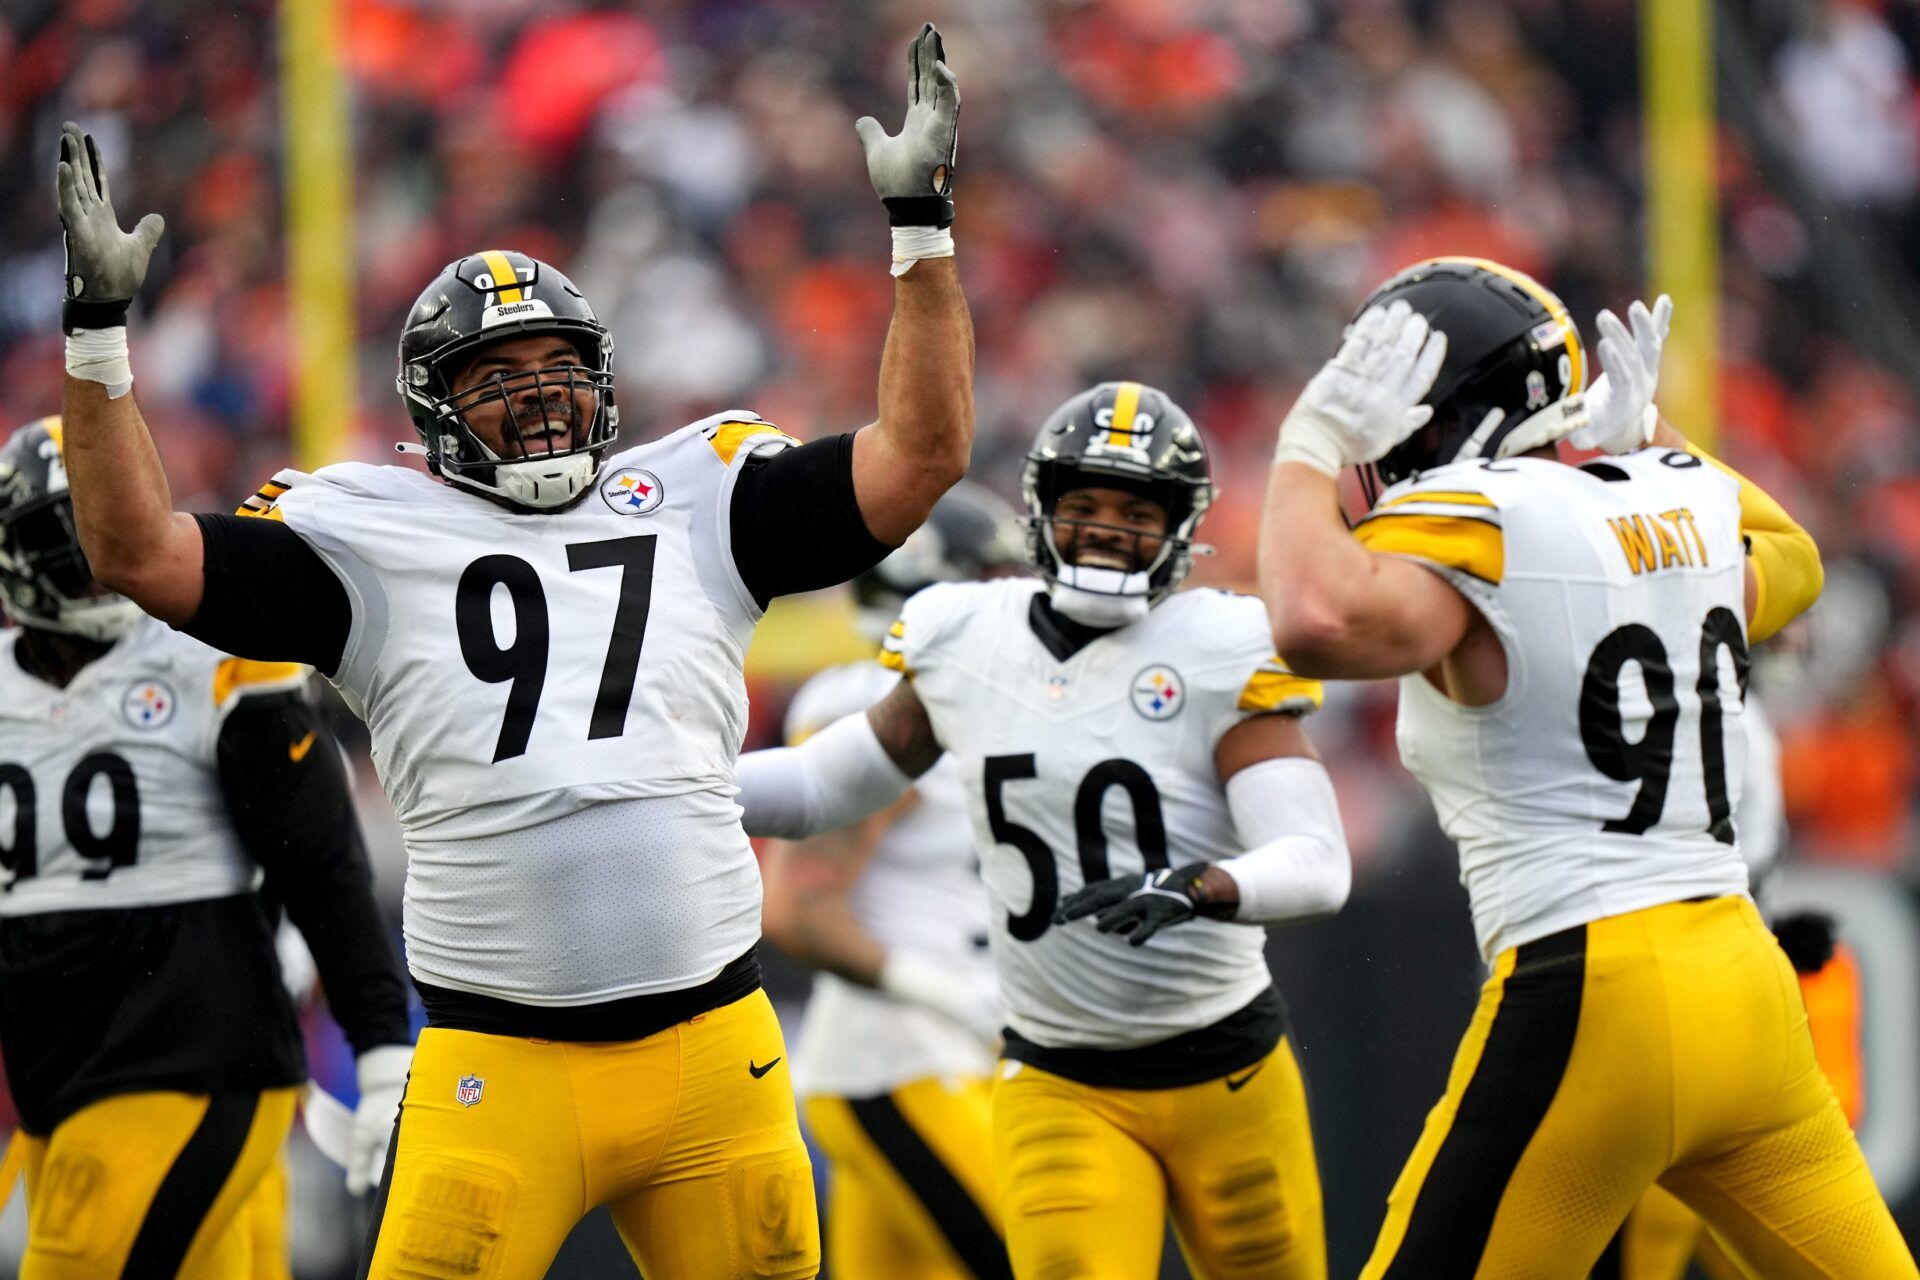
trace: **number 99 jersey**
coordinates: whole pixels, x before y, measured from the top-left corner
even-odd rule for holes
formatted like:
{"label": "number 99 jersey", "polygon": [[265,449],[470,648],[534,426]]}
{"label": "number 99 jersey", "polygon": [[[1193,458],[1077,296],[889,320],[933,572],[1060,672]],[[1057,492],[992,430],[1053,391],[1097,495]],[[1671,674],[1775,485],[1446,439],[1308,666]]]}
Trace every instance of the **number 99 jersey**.
{"label": "number 99 jersey", "polygon": [[1508,657],[1508,688],[1490,705],[1470,708],[1446,698],[1420,673],[1401,678],[1397,736],[1403,761],[1428,790],[1446,833],[1457,842],[1483,957],[1594,920],[1688,898],[1743,893],[1749,881],[1732,826],[1746,757],[1742,713],[1747,664],[1744,564],[1737,481],[1688,453],[1656,448],[1573,467],[1545,459],[1460,463],[1432,470],[1388,489],[1354,533],[1370,550],[1413,558],[1442,574],[1487,619]]}
{"label": "number 99 jersey", "polygon": [[1044,609],[1044,586],[1030,579],[1001,580],[931,586],[909,599],[882,652],[882,662],[909,675],[942,745],[957,762],[992,904],[991,946],[1012,1031],[1045,1048],[1134,1048],[1207,1027],[1240,1010],[1270,985],[1262,927],[1201,918],[1162,932],[1141,947],[1097,930],[1092,920],[1052,924],[1057,903],[1087,882],[1233,856],[1241,850],[1215,764],[1214,749],[1230,727],[1253,714],[1312,711],[1322,700],[1319,685],[1291,674],[1275,659],[1265,611],[1259,600],[1206,589],[1176,593],[1155,606],[1143,620],[1069,649]]}
{"label": "number 99 jersey", "polygon": [[309,672],[304,666],[233,659],[147,618],[103,655],[81,669],[64,689],[28,676],[14,651],[20,631],[0,632],[0,859],[7,868],[0,917],[76,910],[121,910],[201,901],[250,892],[260,872],[231,827],[217,764],[217,740],[227,715],[243,695],[297,689]]}

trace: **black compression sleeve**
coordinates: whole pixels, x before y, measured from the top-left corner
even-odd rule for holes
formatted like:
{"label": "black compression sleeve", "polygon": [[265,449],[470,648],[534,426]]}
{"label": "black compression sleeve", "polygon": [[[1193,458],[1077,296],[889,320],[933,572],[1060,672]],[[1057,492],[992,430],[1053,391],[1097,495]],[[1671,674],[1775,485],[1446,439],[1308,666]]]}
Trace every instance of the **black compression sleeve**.
{"label": "black compression sleeve", "polygon": [[397,954],[373,896],[371,871],[350,798],[343,759],[314,708],[295,693],[245,695],[223,723],[217,746],[218,769],[232,824],[244,847],[266,872],[263,893],[282,904],[313,954],[331,1010],[357,1053],[379,1045],[411,1043],[405,982]]}
{"label": "black compression sleeve", "polygon": [[338,576],[298,534],[277,520],[202,513],[195,515],[204,544],[204,594],[197,612],[180,630],[223,652],[253,659],[307,663],[330,676],[338,672],[352,621],[351,602]]}
{"label": "black compression sleeve", "polygon": [[816,590],[846,581],[882,560],[893,549],[872,536],[860,513],[852,479],[853,434],[845,434],[749,458],[742,466],[731,501],[730,524],[733,555],[743,581],[763,609],[773,596]]}

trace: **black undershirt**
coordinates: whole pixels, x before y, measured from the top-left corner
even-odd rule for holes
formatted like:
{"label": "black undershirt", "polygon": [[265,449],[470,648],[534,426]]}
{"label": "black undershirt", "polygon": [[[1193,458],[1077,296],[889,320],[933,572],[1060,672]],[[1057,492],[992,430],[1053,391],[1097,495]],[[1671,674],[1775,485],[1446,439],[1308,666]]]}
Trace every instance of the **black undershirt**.
{"label": "black undershirt", "polygon": [[245,850],[266,872],[261,897],[282,907],[312,952],[331,1011],[356,1053],[382,1045],[411,1043],[405,980],[398,956],[373,898],[371,871],[351,800],[344,762],[314,707],[295,693],[247,695],[227,714],[217,741],[217,765],[231,823]]}
{"label": "black undershirt", "polygon": [[[338,576],[301,536],[279,521],[222,514],[196,514],[204,545],[204,588],[199,610],[180,630],[222,651],[254,659],[305,662],[329,676],[337,675],[352,622],[351,602]],[[872,536],[859,510],[852,473],[853,435],[846,434],[751,457],[742,463],[730,504],[730,536],[735,564],[746,586],[762,609],[775,596],[816,590],[848,580],[882,560],[893,549]]]}

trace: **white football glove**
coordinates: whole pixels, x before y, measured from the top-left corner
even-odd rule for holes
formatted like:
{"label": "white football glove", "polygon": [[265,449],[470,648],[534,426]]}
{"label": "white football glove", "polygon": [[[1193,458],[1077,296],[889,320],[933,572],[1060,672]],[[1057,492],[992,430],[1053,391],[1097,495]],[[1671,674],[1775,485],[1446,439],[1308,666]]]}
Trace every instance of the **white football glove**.
{"label": "white football glove", "polygon": [[926,1007],[950,1019],[988,1046],[999,1042],[1004,1021],[1003,1011],[994,990],[926,956],[899,949],[890,952],[879,976],[879,989],[899,999]]}
{"label": "white football glove", "polygon": [[940,34],[929,22],[909,47],[909,105],[901,133],[890,136],[874,117],[863,117],[854,124],[865,153],[871,183],[888,210],[892,227],[949,227],[953,220],[953,184],[960,99],[956,78],[944,62]]}
{"label": "white football glove", "polygon": [[98,330],[124,325],[127,306],[145,280],[151,256],[164,231],[164,221],[157,213],[144,216],[131,233],[121,230],[113,207],[107,176],[95,141],[72,122],[63,124],[56,175],[56,187],[65,254],[66,303],[62,322],[69,335],[77,329]]}
{"label": "white football glove", "polygon": [[1653,402],[1657,390],[1662,349],[1670,328],[1673,306],[1670,296],[1661,294],[1651,311],[1639,300],[1629,307],[1630,330],[1609,310],[1602,310],[1597,317],[1597,355],[1603,371],[1582,396],[1568,398],[1581,402],[1568,408],[1568,413],[1585,419],[1567,435],[1569,440],[1578,447],[1618,454],[1644,447],[1651,439],[1659,418]]}
{"label": "white football glove", "polygon": [[1309,382],[1281,426],[1275,462],[1300,462],[1335,478],[1343,467],[1377,460],[1427,422],[1433,409],[1420,403],[1432,385],[1444,361],[1448,338],[1402,300],[1385,307],[1373,306],[1348,328],[1339,351]]}
{"label": "white football glove", "polygon": [[350,1158],[346,1168],[348,1191],[360,1197],[378,1184],[384,1169],[388,1147],[405,1091],[413,1050],[411,1046],[391,1045],[371,1048],[356,1057],[356,1072],[360,1098],[353,1114]]}

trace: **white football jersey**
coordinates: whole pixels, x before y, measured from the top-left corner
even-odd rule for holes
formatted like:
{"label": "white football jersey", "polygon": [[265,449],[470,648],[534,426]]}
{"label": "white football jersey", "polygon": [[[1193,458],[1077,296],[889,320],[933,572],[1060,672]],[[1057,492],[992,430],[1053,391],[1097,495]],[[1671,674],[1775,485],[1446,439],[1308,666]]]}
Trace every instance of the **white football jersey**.
{"label": "white football jersey", "polygon": [[733,411],[606,458],[589,493],[568,509],[533,514],[509,509],[406,468],[349,463],[279,477],[262,491],[256,514],[285,521],[338,573],[353,603],[353,624],[334,684],[370,728],[373,761],[404,832],[409,859],[404,922],[410,968],[422,982],[526,1003],[570,1006],[681,988],[709,980],[759,937],[759,870],[733,804],[735,761],[748,718],[743,659],[760,611],[738,574],[730,545],[729,503],[741,465],[752,453],[793,443],[755,415]]}
{"label": "white football jersey", "polygon": [[[953,981],[993,992],[996,980],[987,947],[989,909],[956,762],[947,756],[914,783],[914,804],[882,834],[849,899],[859,924],[888,951],[907,950],[937,961]],[[921,1078],[985,1075],[992,1067],[993,1049],[942,1015],[823,972],[817,975],[794,1053],[794,1087],[801,1095],[872,1096]],[[842,716],[861,713],[892,691],[900,675],[869,660],[820,671],[796,692],[785,723],[788,742],[793,746]]]}
{"label": "white football jersey", "polygon": [[1447,699],[1420,673],[1400,681],[1398,740],[1403,762],[1427,788],[1445,830],[1457,843],[1483,957],[1589,921],[1676,900],[1745,891],[1749,880],[1733,834],[1747,746],[1741,718],[1747,653],[1737,481],[1683,452],[1649,449],[1576,468],[1540,458],[1464,463],[1433,470],[1389,489],[1355,533],[1370,549],[1419,559],[1442,574],[1487,618],[1508,656],[1508,689],[1494,704],[1469,708]]}
{"label": "white football jersey", "polygon": [[309,672],[302,666],[234,659],[148,618],[60,689],[25,672],[15,651],[21,631],[0,631],[0,858],[6,869],[0,917],[85,909],[127,909],[213,899],[251,891],[260,873],[231,828],[217,767],[218,735],[228,713],[248,693],[297,689]]}
{"label": "white football jersey", "polygon": [[883,652],[883,661],[909,674],[964,785],[992,910],[990,938],[1010,1027],[1042,1047],[1133,1048],[1208,1026],[1240,1009],[1270,984],[1261,927],[1201,918],[1162,932],[1140,948],[1098,930],[1091,918],[1060,927],[1050,920],[1057,903],[1090,881],[1229,857],[1241,852],[1213,755],[1224,732],[1253,713],[1312,710],[1321,700],[1319,685],[1289,673],[1274,656],[1266,612],[1258,599],[1209,590],[1180,592],[1162,601],[1141,621],[1093,640],[1062,661],[1035,634],[1029,616],[1045,585],[1032,580],[1006,579],[975,584],[940,584],[911,597]]}

